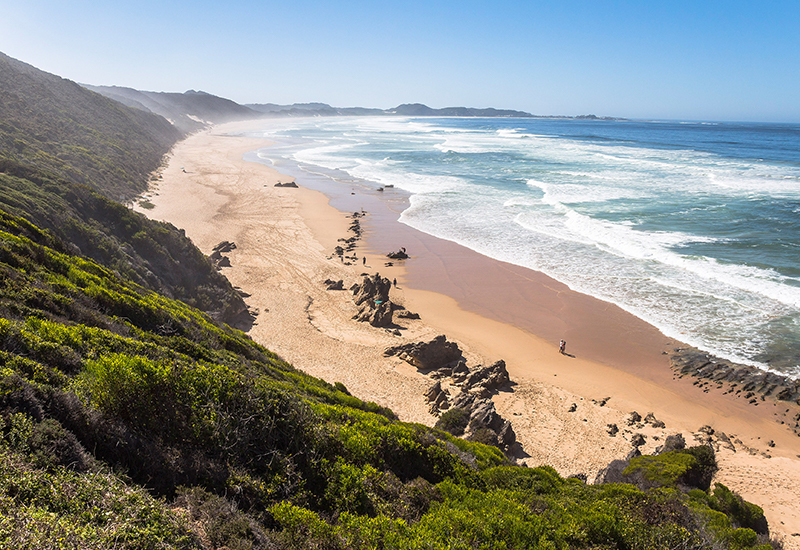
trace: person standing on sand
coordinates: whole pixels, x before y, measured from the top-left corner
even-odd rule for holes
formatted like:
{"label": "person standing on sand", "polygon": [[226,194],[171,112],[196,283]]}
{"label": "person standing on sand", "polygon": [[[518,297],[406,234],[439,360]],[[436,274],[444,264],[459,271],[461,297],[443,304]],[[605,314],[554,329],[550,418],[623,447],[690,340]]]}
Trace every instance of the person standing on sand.
{"label": "person standing on sand", "polygon": [[562,339],[561,338],[559,345],[559,353],[564,354],[565,354],[566,341]]}
{"label": "person standing on sand", "polygon": [[365,265],[366,261],[366,257],[363,257],[362,260],[362,264]]}

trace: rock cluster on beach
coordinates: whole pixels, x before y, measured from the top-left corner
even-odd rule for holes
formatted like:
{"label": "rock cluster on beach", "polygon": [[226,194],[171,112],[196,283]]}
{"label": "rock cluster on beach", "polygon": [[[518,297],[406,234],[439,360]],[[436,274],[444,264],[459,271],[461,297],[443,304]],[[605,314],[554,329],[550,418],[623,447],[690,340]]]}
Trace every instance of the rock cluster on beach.
{"label": "rock cluster on beach", "polygon": [[690,376],[699,379],[694,383],[708,392],[712,383],[719,389],[725,389],[725,393],[746,399],[750,405],[757,406],[768,398],[780,402],[785,402],[789,407],[783,420],[778,420],[783,424],[787,424],[800,437],[800,381],[754,367],[731,362],[700,351],[695,348],[683,348],[674,350],[670,357],[671,367],[680,376]]}
{"label": "rock cluster on beach", "polygon": [[[439,335],[430,341],[411,343],[387,348],[384,352],[384,356],[397,356],[432,377],[435,381],[424,394],[432,414],[439,415],[442,411],[460,409],[468,415],[466,438],[479,438],[483,441],[496,445],[510,455],[517,448],[516,435],[510,422],[502,417],[496,410],[491,396],[500,389],[511,382],[504,361],[500,360],[489,366],[468,367],[457,344],[453,342],[448,342],[444,335]],[[456,394],[451,397],[451,390]]]}
{"label": "rock cluster on beach", "polygon": [[[362,230],[360,220],[366,213],[357,211],[347,217],[353,219],[348,229],[352,236],[345,238],[339,238],[338,241],[343,245],[337,245],[334,250],[334,255],[339,256],[342,261],[346,259],[354,261],[358,259],[356,255],[350,256],[345,255],[352,252],[356,247],[362,235]],[[352,265],[349,261],[344,264],[347,265]]]}
{"label": "rock cluster on beach", "polygon": [[236,249],[236,244],[229,241],[222,241],[212,248],[212,252],[209,258],[214,266],[219,271],[223,267],[230,267],[231,265],[229,257],[222,255]]}
{"label": "rock cluster on beach", "polygon": [[359,321],[366,322],[375,327],[386,327],[393,324],[392,314],[395,306],[389,299],[389,294],[392,282],[376,273],[372,277],[364,276],[361,284],[354,284],[351,288],[354,295],[354,302],[359,307],[359,311],[353,318]]}

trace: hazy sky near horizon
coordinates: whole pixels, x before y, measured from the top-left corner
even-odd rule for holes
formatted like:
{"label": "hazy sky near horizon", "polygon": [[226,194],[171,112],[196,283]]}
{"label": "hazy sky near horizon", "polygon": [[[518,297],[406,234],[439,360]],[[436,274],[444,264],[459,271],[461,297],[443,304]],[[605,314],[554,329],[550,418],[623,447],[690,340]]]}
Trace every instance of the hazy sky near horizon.
{"label": "hazy sky near horizon", "polygon": [[0,51],[39,68],[82,83],[125,86],[154,91],[201,90],[242,103],[286,103],[320,101],[336,106],[390,107],[415,101],[434,107],[458,106],[510,108],[541,114],[592,114],[652,119],[721,120],[800,122],[800,0],[723,1],[578,1],[379,1],[259,0],[123,0],[99,2],[95,0],[0,0]]}

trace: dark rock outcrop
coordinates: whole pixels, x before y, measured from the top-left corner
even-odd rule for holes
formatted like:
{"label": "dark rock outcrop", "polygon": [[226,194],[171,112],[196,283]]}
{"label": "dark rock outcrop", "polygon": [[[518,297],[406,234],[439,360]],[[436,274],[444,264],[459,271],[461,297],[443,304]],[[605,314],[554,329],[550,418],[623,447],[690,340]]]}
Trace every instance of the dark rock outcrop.
{"label": "dark rock outcrop", "polygon": [[437,370],[455,363],[461,358],[462,354],[460,349],[456,343],[447,341],[445,335],[440,335],[428,342],[416,342],[388,348],[384,351],[384,356],[397,356],[419,369],[425,371]]}
{"label": "dark rock outcrop", "polygon": [[405,252],[404,248],[400,250],[395,252],[391,252],[385,255],[389,258],[395,260],[404,260],[409,258],[409,255]]}
{"label": "dark rock outcrop", "polygon": [[237,248],[235,243],[228,241],[223,241],[213,247],[212,252],[209,258],[216,269],[219,270],[223,267],[230,267],[231,265],[229,257],[222,255],[228,253]]}
{"label": "dark rock outcrop", "polygon": [[490,391],[494,391],[506,384],[510,381],[504,360],[500,360],[487,367],[478,367],[477,369],[470,371],[466,378],[462,384],[465,388],[470,389],[480,386]]}
{"label": "dark rock outcrop", "polygon": [[274,187],[293,188],[298,188],[298,185],[293,181],[291,182],[287,182],[283,183],[279,182],[274,185]]}
{"label": "dark rock outcrop", "polygon": [[[697,379],[696,385],[703,386],[711,382],[721,389],[727,387],[725,393],[748,400],[754,406],[769,398],[795,408],[792,413],[782,420],[800,437],[800,411],[796,407],[800,405],[800,379],[794,379],[750,366],[738,364],[716,357],[693,348],[674,349],[670,357],[672,369],[681,376],[691,376]],[[786,420],[796,414],[795,419],[787,422]]]}
{"label": "dark rock outcrop", "polygon": [[392,282],[376,273],[373,277],[365,276],[361,284],[353,287],[354,301],[360,308],[357,314],[353,318],[363,322],[367,322],[376,327],[386,327],[393,324],[392,316],[394,308],[392,303],[389,299],[389,293]]}
{"label": "dark rock outcrop", "polygon": [[322,283],[326,285],[326,290],[344,290],[344,284],[343,280],[334,281],[330,279],[327,279]]}

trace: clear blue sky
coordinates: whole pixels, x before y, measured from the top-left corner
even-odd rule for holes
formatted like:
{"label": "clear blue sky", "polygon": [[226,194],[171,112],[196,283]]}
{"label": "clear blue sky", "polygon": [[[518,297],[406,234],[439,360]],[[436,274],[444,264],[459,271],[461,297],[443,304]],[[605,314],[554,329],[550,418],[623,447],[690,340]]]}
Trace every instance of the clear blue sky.
{"label": "clear blue sky", "polygon": [[800,122],[800,0],[722,1],[629,1],[429,1],[188,0],[0,0],[0,51],[39,68],[79,82],[160,91],[202,90],[243,103],[285,103],[319,101],[338,106],[393,107],[400,103],[419,102],[435,107],[458,106],[512,108],[540,114],[595,114],[640,118]]}

